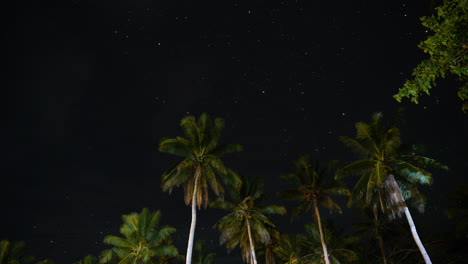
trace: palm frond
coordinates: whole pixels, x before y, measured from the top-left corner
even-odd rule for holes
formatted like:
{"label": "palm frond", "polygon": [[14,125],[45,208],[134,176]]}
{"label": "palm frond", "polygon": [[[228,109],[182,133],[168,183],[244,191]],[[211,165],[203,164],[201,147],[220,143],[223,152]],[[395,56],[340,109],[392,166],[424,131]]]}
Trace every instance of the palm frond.
{"label": "palm frond", "polygon": [[371,171],[372,169],[375,165],[375,161],[366,159],[362,159],[364,160],[358,160],[351,163],[350,163],[342,168],[337,170],[335,177],[335,179],[341,179],[342,177],[354,175],[359,175],[359,176]]}
{"label": "palm frond", "polygon": [[367,157],[369,154],[369,150],[358,141],[357,139],[346,136],[340,136],[339,138],[341,142],[342,142],[348,147],[357,155],[360,157]]}
{"label": "palm frond", "polygon": [[120,237],[112,235],[109,235],[105,237],[103,241],[104,243],[118,247],[125,247],[130,248],[134,246],[134,243],[131,242]]}
{"label": "palm frond", "polygon": [[186,139],[181,137],[177,137],[175,138],[164,138],[160,141],[159,146],[159,151],[175,155],[180,157],[184,157],[184,158],[190,155],[190,142]]}
{"label": "palm frond", "polygon": [[263,214],[274,214],[285,215],[286,213],[286,209],[284,206],[274,205],[267,205],[259,208],[259,211]]}

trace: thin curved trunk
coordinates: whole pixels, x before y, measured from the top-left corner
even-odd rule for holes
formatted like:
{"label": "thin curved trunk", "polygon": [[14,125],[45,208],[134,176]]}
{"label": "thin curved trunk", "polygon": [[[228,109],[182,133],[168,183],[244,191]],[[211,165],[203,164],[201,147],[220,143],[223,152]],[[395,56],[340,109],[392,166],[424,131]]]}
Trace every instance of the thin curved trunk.
{"label": "thin curved trunk", "polygon": [[198,183],[201,172],[201,168],[199,165],[196,169],[195,176],[195,181],[193,193],[192,198],[191,211],[192,209],[192,218],[191,222],[190,231],[187,249],[186,258],[186,264],[191,264],[192,260],[192,256],[194,240],[195,231],[196,223],[196,216],[197,211],[196,207]]}
{"label": "thin curved trunk", "polygon": [[379,245],[381,256],[382,254],[383,263],[386,264],[387,264],[386,256],[384,246],[383,238],[379,235],[378,235],[376,239],[377,239]]}
{"label": "thin curved trunk", "polygon": [[423,257],[426,264],[432,264],[431,260],[427,252],[426,251],[424,246],[421,241],[417,232],[416,228],[409,210],[407,206],[405,206],[404,209],[405,215],[407,219],[408,223],[410,227],[413,238],[417,245],[422,256]]}
{"label": "thin curved trunk", "polygon": [[251,264],[257,264],[256,256],[255,251],[255,250],[252,237],[250,223],[247,217],[246,215],[246,217],[248,232],[250,246],[251,256]]}
{"label": "thin curved trunk", "polygon": [[[385,249],[384,244],[383,238],[379,231],[378,227],[375,232],[375,237],[378,242],[379,247],[382,258],[384,264],[387,264]],[[377,210],[375,207],[373,211],[374,215],[374,219],[375,219],[374,225],[378,225],[378,219]]]}
{"label": "thin curved trunk", "polygon": [[330,262],[328,256],[328,252],[323,233],[322,227],[321,220],[317,204],[317,201],[318,200],[314,199],[314,207],[316,219],[318,225],[319,231],[322,247],[325,264],[330,264]]}
{"label": "thin curved trunk", "polygon": [[391,201],[393,205],[398,207],[399,212],[401,212],[401,208],[403,209],[402,211],[404,212],[408,222],[414,240],[417,245],[422,256],[426,264],[432,264],[431,260],[424,247],[420,239],[411,215],[405,201],[398,184],[392,174],[389,175],[386,180],[386,187],[393,193],[390,193]]}

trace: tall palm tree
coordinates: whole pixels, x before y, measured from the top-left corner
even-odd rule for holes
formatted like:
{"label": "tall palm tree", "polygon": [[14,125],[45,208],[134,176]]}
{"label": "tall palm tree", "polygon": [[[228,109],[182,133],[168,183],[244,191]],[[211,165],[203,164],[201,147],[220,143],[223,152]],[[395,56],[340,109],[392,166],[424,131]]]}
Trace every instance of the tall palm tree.
{"label": "tall palm tree", "polygon": [[[0,243],[0,264],[29,264],[33,262],[36,258],[32,256],[25,255],[23,251],[25,246],[25,242],[21,241],[16,241],[2,240]],[[35,263],[36,264],[55,264],[51,259],[45,259]]]}
{"label": "tall palm tree", "polygon": [[242,259],[250,264],[257,264],[255,248],[255,244],[259,243],[264,244],[269,243],[271,236],[268,227],[275,227],[274,223],[266,216],[273,214],[285,215],[286,211],[284,207],[272,204],[265,204],[265,198],[263,194],[263,185],[261,181],[257,179],[248,181],[245,177],[240,190],[233,188],[231,195],[232,200],[224,200],[219,198],[210,203],[212,207],[228,210],[230,213],[219,220],[215,225],[221,233],[220,240],[220,244],[225,244],[229,250],[234,249],[238,244],[242,252]]}
{"label": "tall palm tree", "polygon": [[330,211],[336,210],[341,213],[341,209],[339,205],[333,201],[330,195],[349,195],[350,193],[348,189],[342,183],[337,181],[327,182],[324,181],[327,171],[330,171],[333,165],[333,162],[328,163],[327,169],[320,169],[317,164],[312,164],[310,157],[303,155],[295,162],[296,172],[287,174],[281,175],[282,178],[294,185],[294,188],[286,190],[280,193],[285,199],[295,200],[299,203],[292,211],[293,216],[313,210],[313,213],[315,222],[317,223],[319,228],[324,260],[326,264],[330,263],[324,235],[321,225],[321,218],[318,207],[319,202],[324,207],[330,209]]}
{"label": "tall palm tree", "polygon": [[209,252],[206,244],[204,241],[198,240],[195,244],[195,248],[193,257],[192,262],[195,264],[212,264],[214,259],[216,255],[217,254],[213,252]]}
{"label": "tall palm tree", "polygon": [[128,264],[132,263],[145,264],[151,264],[155,263],[155,259],[172,257],[175,258],[179,256],[178,251],[172,244],[172,240],[171,236],[176,230],[172,227],[159,225],[161,215],[160,211],[156,211],[150,212],[146,207],[139,213],[133,213],[121,216],[124,222],[119,231],[124,237],[109,235],[104,238],[104,243],[114,246],[113,248],[105,250],[101,253],[100,263],[108,263],[116,259],[119,264]]}
{"label": "tall palm tree", "polygon": [[220,118],[212,119],[204,112],[197,121],[194,116],[189,116],[185,117],[181,120],[180,125],[183,129],[185,137],[168,138],[162,139],[159,145],[159,151],[168,153],[184,158],[181,162],[172,168],[166,171],[162,176],[162,190],[171,192],[173,188],[183,185],[184,193],[184,198],[186,205],[191,204],[192,213],[192,217],[186,255],[186,264],[191,264],[196,222],[196,212],[202,205],[206,208],[209,201],[208,185],[216,196],[223,197],[224,189],[222,183],[230,185],[239,185],[240,181],[224,164],[220,158],[224,154],[241,151],[242,147],[237,144],[220,144],[221,131],[224,127],[224,120]]}
{"label": "tall palm tree", "polygon": [[[367,234],[378,243],[376,245],[380,253],[381,260],[384,264],[388,264],[387,257],[387,253],[386,246],[383,240],[391,240],[392,236],[393,238],[398,230],[398,236],[405,233],[401,231],[402,227],[399,223],[392,221],[386,216],[381,213],[378,209],[378,207],[368,208],[370,207],[362,207],[364,217],[364,221],[362,221],[353,225],[355,230],[357,231],[356,234],[362,237]],[[373,247],[370,248],[374,248],[375,244],[365,242]]]}
{"label": "tall palm tree", "polygon": [[[330,262],[333,264],[350,263],[354,262],[358,260],[358,255],[353,250],[349,249],[360,238],[355,236],[344,236],[341,231],[336,229],[330,222],[324,222],[323,231],[326,235],[326,244],[328,245]],[[299,264],[324,264],[323,251],[323,247],[321,247],[321,238],[319,230],[319,226],[315,221],[305,226],[307,233],[311,239],[309,243],[309,247],[310,253],[303,256],[299,259]]]}
{"label": "tall palm tree", "polygon": [[337,171],[336,178],[340,178],[347,175],[359,175],[360,178],[353,189],[349,204],[362,201],[366,204],[371,206],[375,204],[375,198],[383,211],[390,212],[392,217],[400,216],[404,213],[409,224],[414,239],[426,263],[432,263],[420,239],[405,200],[411,199],[419,210],[423,210],[425,201],[424,197],[419,191],[416,184],[430,184],[432,180],[432,174],[425,169],[429,167],[447,169],[445,165],[427,157],[416,155],[417,146],[402,146],[400,136],[400,130],[395,126],[387,126],[382,123],[382,113],[375,113],[370,124],[360,122],[356,123],[357,135],[353,138],[344,136],[340,137],[341,141],[353,150],[359,156],[358,160],[350,163]]}

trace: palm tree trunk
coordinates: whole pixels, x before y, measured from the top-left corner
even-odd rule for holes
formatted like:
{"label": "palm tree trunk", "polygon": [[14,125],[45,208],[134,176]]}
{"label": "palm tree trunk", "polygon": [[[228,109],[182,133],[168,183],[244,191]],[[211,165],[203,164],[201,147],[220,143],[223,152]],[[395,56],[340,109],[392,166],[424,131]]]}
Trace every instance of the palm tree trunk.
{"label": "palm tree trunk", "polygon": [[424,246],[421,241],[417,232],[416,228],[409,210],[407,206],[405,206],[404,209],[405,215],[409,224],[411,231],[413,237],[426,264],[432,264],[431,260],[427,252],[426,251]]}
{"label": "palm tree trunk", "polygon": [[248,216],[244,216],[246,217],[248,232],[250,246],[251,254],[251,264],[257,264],[256,256],[255,251],[255,250],[252,237],[250,223],[247,217]]}
{"label": "palm tree trunk", "polygon": [[317,204],[317,201],[318,200],[314,199],[314,207],[316,219],[318,225],[319,231],[322,247],[325,264],[330,264],[330,262],[328,256],[328,252],[327,247],[325,243],[324,236],[322,228],[321,220]]}
{"label": "palm tree trunk", "polygon": [[194,189],[193,191],[191,208],[192,212],[192,218],[191,222],[189,238],[188,243],[186,257],[186,264],[191,264],[192,260],[192,256],[195,232],[197,211],[196,207],[197,201],[197,197],[198,183],[201,172],[201,167],[196,167],[195,178]]}
{"label": "palm tree trunk", "polygon": [[384,246],[383,238],[379,235],[376,239],[378,240],[379,248],[380,248],[380,252],[382,256],[383,262],[385,264],[387,264],[386,256]]}
{"label": "palm tree trunk", "polygon": [[[387,264],[385,249],[384,244],[383,238],[378,229],[377,227],[376,232],[376,239],[378,242],[380,250],[381,256],[382,254],[382,259],[384,264]],[[377,225],[378,223],[378,215],[377,211],[378,209],[374,207],[373,211],[375,220],[374,225]]]}
{"label": "palm tree trunk", "polygon": [[392,190],[391,197],[393,204],[398,206],[398,207],[403,209],[409,225],[414,240],[417,245],[422,256],[426,264],[432,264],[431,260],[424,247],[420,239],[411,215],[405,201],[398,184],[391,173],[387,178],[388,183],[386,188]]}

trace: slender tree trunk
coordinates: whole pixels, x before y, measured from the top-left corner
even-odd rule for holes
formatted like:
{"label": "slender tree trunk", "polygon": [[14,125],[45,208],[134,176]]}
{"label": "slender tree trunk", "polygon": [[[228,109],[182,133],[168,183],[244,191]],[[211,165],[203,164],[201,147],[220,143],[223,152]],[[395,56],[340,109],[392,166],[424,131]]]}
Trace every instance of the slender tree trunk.
{"label": "slender tree trunk", "polygon": [[381,256],[382,254],[383,263],[386,264],[387,264],[386,256],[384,246],[383,238],[379,235],[378,235],[376,239],[377,239],[379,245]]}
{"label": "slender tree trunk", "polygon": [[379,249],[380,247],[380,252],[382,256],[383,263],[386,264],[387,264],[385,249],[384,244],[383,238],[379,231],[378,226],[380,226],[378,220],[378,215],[377,210],[375,207],[373,210],[375,222],[374,220],[374,226],[377,226],[376,230],[375,228],[376,236],[376,240],[378,241]]}
{"label": "slender tree trunk", "polygon": [[323,232],[322,227],[321,220],[317,204],[317,200],[315,198],[314,200],[314,206],[315,214],[319,230],[320,237],[323,251],[323,253],[325,264],[330,264],[327,247],[325,243],[324,235]]}
{"label": "slender tree trunk", "polygon": [[244,216],[246,217],[248,232],[250,246],[251,256],[251,264],[257,264],[256,256],[255,251],[254,245],[252,237],[250,223],[247,217],[248,216]]}
{"label": "slender tree trunk", "polygon": [[406,217],[411,230],[412,235],[417,245],[422,256],[423,257],[426,264],[432,264],[431,260],[427,252],[426,251],[424,246],[421,241],[417,232],[416,228],[409,210],[407,206],[405,206],[404,209],[405,215]]}
{"label": "slender tree trunk", "polygon": [[195,174],[195,180],[191,206],[192,214],[192,218],[191,222],[190,231],[187,249],[186,258],[186,264],[191,264],[192,260],[192,256],[194,240],[195,231],[196,223],[197,210],[196,206],[197,202],[197,197],[198,183],[201,172],[201,168],[197,167]]}
{"label": "slender tree trunk", "polygon": [[424,247],[420,239],[411,215],[405,201],[398,184],[391,173],[387,178],[386,182],[386,186],[390,191],[390,195],[391,201],[393,205],[398,207],[398,211],[402,208],[404,212],[408,222],[414,240],[417,245],[422,256],[426,264],[432,264],[431,260]]}

